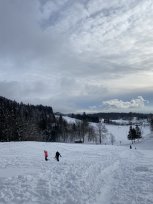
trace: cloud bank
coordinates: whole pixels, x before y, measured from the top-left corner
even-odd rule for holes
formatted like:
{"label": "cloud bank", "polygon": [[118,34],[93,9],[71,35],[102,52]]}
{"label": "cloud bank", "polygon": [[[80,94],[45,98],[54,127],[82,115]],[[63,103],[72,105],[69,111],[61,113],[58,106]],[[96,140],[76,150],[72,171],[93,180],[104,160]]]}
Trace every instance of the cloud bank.
{"label": "cloud bank", "polygon": [[[153,16],[153,4],[152,0],[118,0],[114,1],[102,0],[64,0],[60,1],[50,0],[35,0],[31,1],[23,0],[1,0],[0,6],[0,95],[19,101],[28,103],[48,105],[53,106],[54,111],[68,112],[91,111],[90,107],[97,106],[103,101],[110,101],[113,97],[122,101],[128,101],[131,97],[135,98],[139,95],[149,101],[149,105],[145,103],[146,111],[152,110],[153,100],[151,96],[153,91],[152,79],[153,75],[153,26],[152,22]],[[144,112],[144,106],[139,106],[140,111]],[[102,105],[99,111],[103,111]],[[122,103],[117,100],[116,103]]]}
{"label": "cloud bank", "polygon": [[139,97],[135,99],[131,99],[130,101],[125,101],[125,102],[121,100],[117,99],[113,99],[108,101],[103,101],[103,104],[106,105],[107,108],[110,109],[116,109],[120,110],[129,109],[135,109],[133,110],[137,109],[141,110],[145,105],[145,102],[149,102],[145,100],[144,99],[142,96],[137,96]]}

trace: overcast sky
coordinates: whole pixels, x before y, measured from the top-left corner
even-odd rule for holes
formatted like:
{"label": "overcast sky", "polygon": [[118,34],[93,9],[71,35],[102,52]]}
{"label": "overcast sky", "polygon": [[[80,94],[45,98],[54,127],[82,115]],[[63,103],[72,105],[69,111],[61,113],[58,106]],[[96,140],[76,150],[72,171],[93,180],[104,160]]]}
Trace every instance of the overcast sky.
{"label": "overcast sky", "polygon": [[64,113],[77,112],[108,112],[112,111],[119,112],[127,112],[131,111],[142,112],[153,112],[153,0],[0,0],[0,95],[7,98],[26,103],[52,106],[54,111],[59,111]]}

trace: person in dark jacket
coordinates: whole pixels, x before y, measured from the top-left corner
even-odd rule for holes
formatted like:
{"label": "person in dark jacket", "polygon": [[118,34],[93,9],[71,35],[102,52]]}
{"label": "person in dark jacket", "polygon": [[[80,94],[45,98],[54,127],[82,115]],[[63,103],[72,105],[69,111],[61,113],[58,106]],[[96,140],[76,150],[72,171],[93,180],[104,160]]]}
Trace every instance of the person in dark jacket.
{"label": "person in dark jacket", "polygon": [[61,154],[57,151],[55,155],[55,158],[58,162],[59,160],[59,155],[61,158]]}

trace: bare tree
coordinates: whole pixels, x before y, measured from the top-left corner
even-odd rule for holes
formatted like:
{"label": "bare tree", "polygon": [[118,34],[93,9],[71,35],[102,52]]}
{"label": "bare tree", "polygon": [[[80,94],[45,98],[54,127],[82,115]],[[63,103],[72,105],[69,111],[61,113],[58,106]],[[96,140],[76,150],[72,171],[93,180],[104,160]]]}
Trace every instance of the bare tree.
{"label": "bare tree", "polygon": [[98,130],[99,142],[101,144],[103,139],[106,137],[107,130],[105,126],[102,122],[99,122],[97,125]]}
{"label": "bare tree", "polygon": [[88,129],[88,141],[98,142],[96,140],[96,136],[94,128],[91,126],[89,126]]}
{"label": "bare tree", "polygon": [[115,140],[115,136],[111,133],[110,134],[110,141],[112,145],[114,144]]}

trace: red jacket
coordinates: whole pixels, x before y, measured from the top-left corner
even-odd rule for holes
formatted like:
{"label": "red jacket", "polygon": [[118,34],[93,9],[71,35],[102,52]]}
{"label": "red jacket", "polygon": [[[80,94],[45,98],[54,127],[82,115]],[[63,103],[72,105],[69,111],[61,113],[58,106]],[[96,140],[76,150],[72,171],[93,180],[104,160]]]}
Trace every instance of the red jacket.
{"label": "red jacket", "polygon": [[45,157],[48,157],[48,153],[45,149],[44,152]]}

